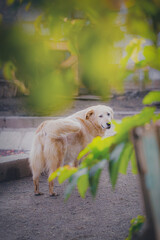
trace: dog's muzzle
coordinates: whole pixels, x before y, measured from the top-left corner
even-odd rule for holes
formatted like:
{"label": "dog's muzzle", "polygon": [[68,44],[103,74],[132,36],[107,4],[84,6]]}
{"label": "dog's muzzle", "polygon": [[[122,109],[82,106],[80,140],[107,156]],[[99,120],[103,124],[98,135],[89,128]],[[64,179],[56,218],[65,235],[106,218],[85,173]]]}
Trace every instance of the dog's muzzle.
{"label": "dog's muzzle", "polygon": [[111,123],[106,123],[107,127],[105,128],[110,129],[111,127]]}
{"label": "dog's muzzle", "polygon": [[111,123],[106,123],[106,124],[105,128],[103,125],[101,125],[103,129],[110,129],[111,127]]}

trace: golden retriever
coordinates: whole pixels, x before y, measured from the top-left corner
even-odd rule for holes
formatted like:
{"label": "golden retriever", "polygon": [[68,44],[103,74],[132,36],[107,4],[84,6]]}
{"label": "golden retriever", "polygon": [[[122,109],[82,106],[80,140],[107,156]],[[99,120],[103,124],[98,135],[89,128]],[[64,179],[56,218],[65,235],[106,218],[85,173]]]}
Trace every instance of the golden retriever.
{"label": "golden retriever", "polygon": [[[39,195],[43,194],[39,190],[39,177],[43,170],[47,170],[49,175],[53,172],[59,167],[69,162],[74,163],[74,167],[78,165],[77,157],[80,151],[86,147],[95,137],[99,136],[104,137],[106,130],[111,128],[111,121],[113,117],[113,111],[110,107],[103,105],[96,105],[98,106],[93,106],[78,112],[68,117],[56,120],[51,120],[45,121],[37,128],[31,150],[30,155],[29,161],[33,176],[34,188],[35,195]],[[51,197],[57,195],[53,190],[53,181],[49,183],[49,193]]]}

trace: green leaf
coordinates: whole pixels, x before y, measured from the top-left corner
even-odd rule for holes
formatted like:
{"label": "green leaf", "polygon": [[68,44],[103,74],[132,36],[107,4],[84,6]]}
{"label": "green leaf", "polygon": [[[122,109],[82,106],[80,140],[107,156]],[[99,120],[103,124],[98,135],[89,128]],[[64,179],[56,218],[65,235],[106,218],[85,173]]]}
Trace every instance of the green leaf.
{"label": "green leaf", "polygon": [[70,167],[66,166],[62,168],[58,177],[58,182],[61,184],[68,179],[74,174],[78,171],[78,169],[74,167]]}
{"label": "green leaf", "polygon": [[67,201],[70,196],[77,183],[77,178],[73,178],[68,184],[65,191],[65,201],[66,199]]}
{"label": "green leaf", "polygon": [[151,62],[155,61],[156,57],[156,48],[153,46],[145,46],[144,49],[143,53],[145,58],[146,58],[147,62]]}
{"label": "green leaf", "polygon": [[160,114],[154,114],[152,118],[153,122],[155,122],[160,119]]}
{"label": "green leaf", "polygon": [[[98,162],[98,161],[94,154],[93,153],[89,153],[91,154],[88,154],[86,158],[82,161],[81,165],[83,168],[86,167],[90,168]],[[94,151],[93,149],[92,151]]]}
{"label": "green leaf", "polygon": [[50,175],[48,179],[49,183],[50,182],[56,178],[58,176],[59,168],[51,174]]}
{"label": "green leaf", "polygon": [[124,150],[125,144],[123,141],[122,143],[118,144],[111,153],[110,156],[109,167],[110,179],[113,187],[115,187],[115,185],[117,181],[119,169],[120,164],[121,160],[121,156],[122,156]]}
{"label": "green leaf", "polygon": [[127,174],[127,170],[128,164],[129,163],[132,152],[134,151],[133,148],[132,144],[129,142],[127,142],[124,147],[122,155],[120,161],[119,172],[123,174]]}
{"label": "green leaf", "polygon": [[132,172],[133,174],[137,174],[138,173],[136,160],[135,156],[135,152],[133,150],[131,157],[131,162]]}
{"label": "green leaf", "polygon": [[[85,158],[82,162],[81,165],[82,167],[86,167],[90,168],[94,165],[98,163],[99,161],[105,159],[103,158],[107,158],[108,150],[109,149],[108,146],[111,145],[112,142],[111,137],[107,138],[107,140],[100,137],[95,137],[92,142],[89,144],[88,145],[85,149],[81,151],[78,158],[80,158],[86,156]],[[86,151],[88,154],[86,155]]]}
{"label": "green leaf", "polygon": [[143,54],[145,58],[145,60],[147,64],[148,65],[153,68],[158,69],[156,70],[160,70],[160,47],[156,47],[152,45],[153,46],[145,46],[144,49]]}
{"label": "green leaf", "polygon": [[7,61],[4,65],[3,69],[3,73],[6,80],[11,81],[13,81],[13,72],[17,71],[16,70],[16,68],[12,61]]}
{"label": "green leaf", "polygon": [[67,165],[66,166],[59,168],[49,176],[48,180],[49,182],[53,180],[57,177],[58,177],[58,180],[60,184],[61,184],[69,178],[75,173],[79,170],[78,169],[74,167],[69,167],[71,166]]}
{"label": "green leaf", "polygon": [[70,196],[72,192],[76,185],[79,178],[80,177],[83,175],[85,175],[87,170],[86,169],[85,167],[84,169],[80,169],[74,174],[70,177],[69,182],[66,189],[65,194],[65,201],[66,199],[67,201]]}
{"label": "green leaf", "polygon": [[77,158],[79,160],[86,155],[89,151],[88,145],[87,147],[82,150],[79,154]]}
{"label": "green leaf", "polygon": [[101,161],[93,166],[89,171],[89,181],[91,193],[93,196],[94,198],[96,195],[97,189],[98,187],[99,179],[101,172],[105,165],[107,160],[106,161],[105,159]]}
{"label": "green leaf", "polygon": [[160,91],[154,91],[156,92],[151,92],[146,95],[143,100],[143,104],[151,104],[155,102],[160,102]]}
{"label": "green leaf", "polygon": [[134,218],[130,221],[131,225],[129,229],[129,234],[127,238],[125,239],[128,240],[132,240],[132,238],[133,234],[137,233],[141,228],[143,225],[145,221],[145,217],[140,215],[139,215],[135,218]]}
{"label": "green leaf", "polygon": [[29,10],[31,6],[31,2],[28,2],[26,6],[25,5],[25,10],[28,11],[29,11]]}
{"label": "green leaf", "polygon": [[123,118],[122,122],[115,125],[115,130],[117,133],[113,138],[112,143],[114,143],[116,145],[120,143],[125,141],[129,141],[129,134],[130,130],[137,126],[141,126],[145,124],[150,122],[152,119],[154,115],[155,108],[153,107],[145,107],[140,113],[133,116]]}
{"label": "green leaf", "polygon": [[81,197],[84,198],[85,198],[85,195],[87,190],[89,186],[88,172],[86,170],[86,174],[83,175],[78,178],[77,184],[78,190],[80,194]]}
{"label": "green leaf", "polygon": [[16,0],[6,0],[6,2],[8,6],[12,5],[15,1]]}
{"label": "green leaf", "polygon": [[130,58],[136,63],[140,62],[139,61],[139,53],[142,49],[142,44],[146,41],[142,38],[133,38],[128,44],[126,47],[126,55],[123,59],[122,57],[120,64],[121,62],[121,65],[123,68],[127,66],[128,61]]}

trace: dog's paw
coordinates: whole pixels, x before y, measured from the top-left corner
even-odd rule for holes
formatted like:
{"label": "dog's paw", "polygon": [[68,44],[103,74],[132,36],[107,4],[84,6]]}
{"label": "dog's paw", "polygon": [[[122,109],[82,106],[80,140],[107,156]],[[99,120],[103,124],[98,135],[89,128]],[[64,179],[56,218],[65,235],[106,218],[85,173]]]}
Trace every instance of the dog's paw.
{"label": "dog's paw", "polygon": [[55,192],[54,192],[50,194],[50,197],[55,197],[60,195]]}
{"label": "dog's paw", "polygon": [[35,192],[35,196],[40,196],[45,194],[41,192],[40,192],[36,193]]}

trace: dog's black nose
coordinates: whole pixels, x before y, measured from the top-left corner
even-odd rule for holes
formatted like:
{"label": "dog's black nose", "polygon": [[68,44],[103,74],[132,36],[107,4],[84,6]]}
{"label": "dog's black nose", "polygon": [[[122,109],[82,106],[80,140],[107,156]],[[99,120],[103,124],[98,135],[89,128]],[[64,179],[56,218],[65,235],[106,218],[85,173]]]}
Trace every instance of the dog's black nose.
{"label": "dog's black nose", "polygon": [[111,123],[105,123],[107,124],[107,128],[110,129],[111,127]]}

